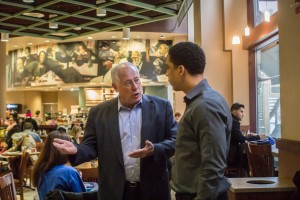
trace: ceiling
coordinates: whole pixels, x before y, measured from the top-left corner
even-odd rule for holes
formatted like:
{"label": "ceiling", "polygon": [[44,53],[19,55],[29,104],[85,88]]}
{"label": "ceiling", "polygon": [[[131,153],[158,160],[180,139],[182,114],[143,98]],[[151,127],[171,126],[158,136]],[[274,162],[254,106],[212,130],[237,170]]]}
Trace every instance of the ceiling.
{"label": "ceiling", "polygon": [[[178,15],[185,0],[108,0],[104,1],[88,0],[81,1],[77,0],[35,0],[34,3],[26,3],[21,0],[0,0],[0,33],[9,33],[9,37],[27,36],[52,39],[57,40],[68,40],[97,33],[102,32],[117,31],[121,31],[123,27],[132,27],[140,25],[164,20],[175,17]],[[96,14],[96,8],[106,9],[106,16],[98,17]],[[56,23],[59,27],[55,29],[49,28],[49,23]]]}

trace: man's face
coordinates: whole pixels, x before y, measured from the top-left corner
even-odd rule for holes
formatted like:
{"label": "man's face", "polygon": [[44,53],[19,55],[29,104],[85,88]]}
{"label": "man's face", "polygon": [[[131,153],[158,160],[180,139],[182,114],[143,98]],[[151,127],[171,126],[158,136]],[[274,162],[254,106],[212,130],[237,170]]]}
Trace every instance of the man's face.
{"label": "man's face", "polygon": [[180,79],[181,81],[180,77],[179,70],[178,66],[176,69],[176,66],[170,61],[169,56],[168,56],[166,60],[166,67],[167,71],[166,72],[166,76],[168,77],[168,81],[169,81],[173,88],[173,90],[178,91],[182,90],[180,88]]}
{"label": "man's face", "polygon": [[120,68],[118,74],[119,80],[114,83],[113,84],[114,89],[119,93],[120,100],[123,106],[130,108],[134,108],[132,107],[141,100],[142,94],[142,89],[140,79],[140,77],[137,71],[132,68],[132,66],[125,66],[127,67]]}
{"label": "man's face", "polygon": [[244,108],[242,107],[237,110],[233,110],[232,113],[239,121],[241,121],[245,115]]}
{"label": "man's face", "polygon": [[161,56],[165,56],[166,55],[168,51],[166,45],[161,44],[159,47],[159,53]]}
{"label": "man's face", "polygon": [[20,73],[24,71],[24,69],[23,60],[21,59],[17,59],[16,64],[17,71],[20,72]]}
{"label": "man's face", "polygon": [[138,52],[136,51],[132,52],[131,58],[132,60],[133,65],[134,65],[138,67],[140,65],[141,59],[141,58]]}

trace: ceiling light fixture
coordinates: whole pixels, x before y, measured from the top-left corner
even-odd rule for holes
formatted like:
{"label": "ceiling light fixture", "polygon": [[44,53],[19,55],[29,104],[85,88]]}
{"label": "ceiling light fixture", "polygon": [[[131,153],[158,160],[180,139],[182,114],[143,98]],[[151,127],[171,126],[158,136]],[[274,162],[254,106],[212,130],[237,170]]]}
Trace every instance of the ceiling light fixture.
{"label": "ceiling light fixture", "polygon": [[236,45],[239,44],[240,44],[240,37],[236,35],[237,36],[233,36],[232,40],[232,44]]}
{"label": "ceiling light fixture", "polygon": [[247,26],[244,31],[245,36],[250,36],[250,28]]}
{"label": "ceiling light fixture", "polygon": [[123,28],[123,39],[125,40],[129,40],[130,38],[130,28]]}
{"label": "ceiling light fixture", "polygon": [[1,41],[4,42],[8,42],[9,40],[9,33],[1,33]]}
{"label": "ceiling light fixture", "polygon": [[[58,24],[54,22],[49,22],[49,28],[52,29],[57,29],[58,28]],[[50,14],[49,16],[49,20],[50,19],[57,16],[56,14]]]}
{"label": "ceiling light fixture", "polygon": [[[98,17],[102,17],[106,16],[106,10],[102,8],[96,8],[96,14]],[[97,0],[96,2],[96,6],[97,5],[107,2],[104,0]]]}
{"label": "ceiling light fixture", "polygon": [[82,29],[82,28],[78,26],[79,27],[75,27],[74,30],[78,31]]}
{"label": "ceiling light fixture", "polygon": [[96,10],[96,14],[98,17],[102,17],[106,16],[106,10],[101,8],[97,8]]}
{"label": "ceiling light fixture", "polygon": [[23,0],[24,3],[34,3],[34,0]]}

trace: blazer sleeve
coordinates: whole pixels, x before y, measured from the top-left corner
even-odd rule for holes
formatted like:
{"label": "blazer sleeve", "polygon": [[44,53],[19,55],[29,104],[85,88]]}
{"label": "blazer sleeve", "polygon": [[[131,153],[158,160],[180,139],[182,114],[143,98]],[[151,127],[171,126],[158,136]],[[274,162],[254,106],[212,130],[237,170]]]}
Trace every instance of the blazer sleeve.
{"label": "blazer sleeve", "polygon": [[92,107],[90,111],[88,116],[87,121],[85,128],[85,132],[83,140],[84,141],[80,144],[74,144],[77,148],[77,154],[68,156],[70,163],[74,166],[97,158],[97,140],[96,136],[95,117],[96,108],[98,107]]}
{"label": "blazer sleeve", "polygon": [[177,129],[177,123],[174,118],[173,113],[173,111],[169,101],[167,101],[165,109],[166,109],[165,120],[165,133],[160,133],[165,135],[163,140],[159,142],[154,144],[154,161],[157,162],[165,160],[170,158],[174,155],[175,151],[175,144]]}

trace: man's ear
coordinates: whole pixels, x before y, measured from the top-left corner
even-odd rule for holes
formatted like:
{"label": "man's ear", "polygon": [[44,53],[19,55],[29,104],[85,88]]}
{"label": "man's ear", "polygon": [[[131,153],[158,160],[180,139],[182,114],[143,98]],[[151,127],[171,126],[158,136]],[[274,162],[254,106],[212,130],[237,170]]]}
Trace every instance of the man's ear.
{"label": "man's ear", "polygon": [[185,67],[182,65],[180,65],[178,66],[179,70],[178,68],[179,72],[179,75],[182,76],[185,74]]}
{"label": "man's ear", "polygon": [[118,91],[117,87],[115,83],[112,83],[112,86],[117,93]]}

